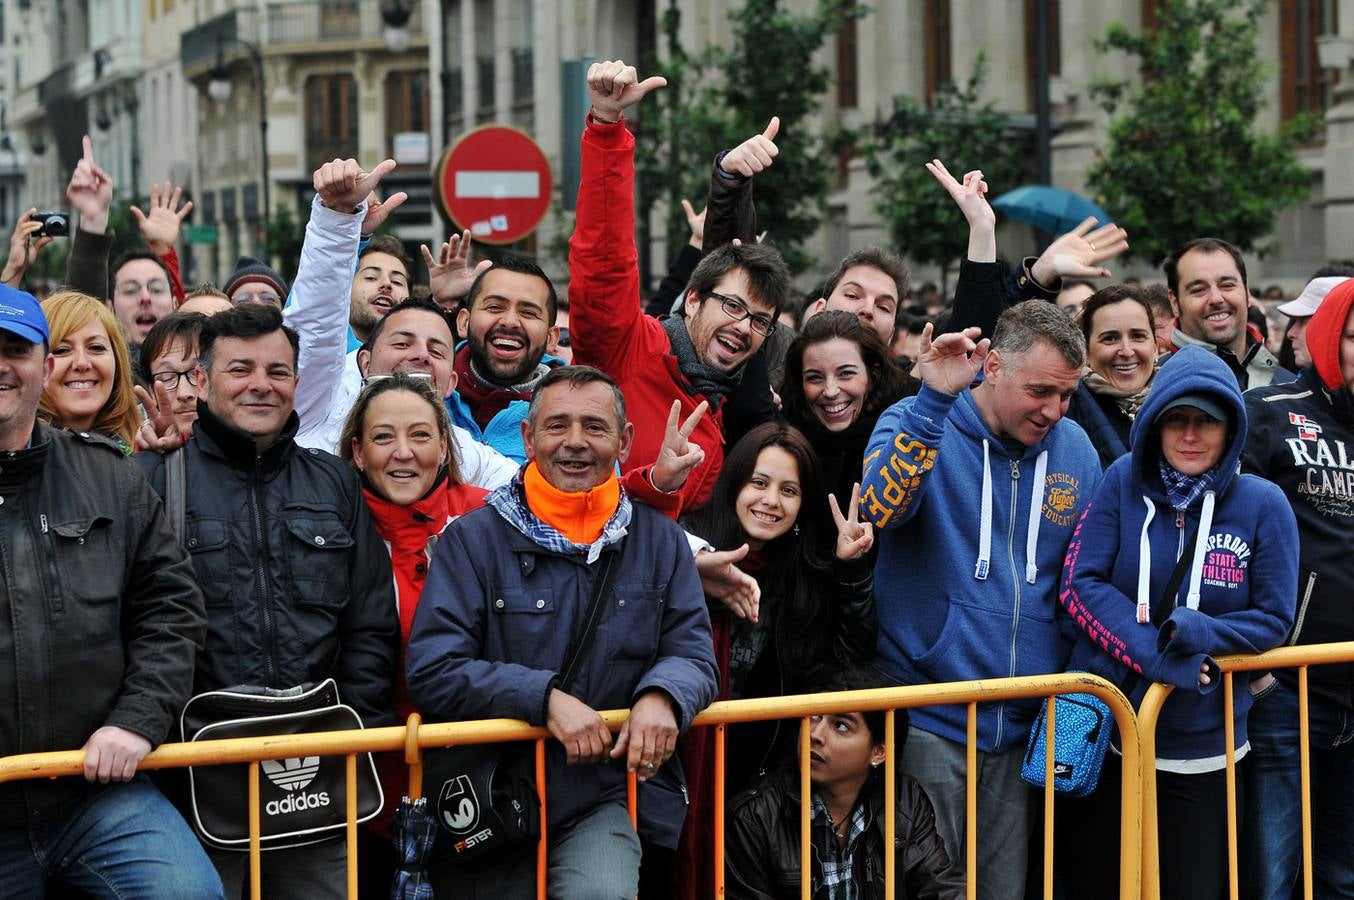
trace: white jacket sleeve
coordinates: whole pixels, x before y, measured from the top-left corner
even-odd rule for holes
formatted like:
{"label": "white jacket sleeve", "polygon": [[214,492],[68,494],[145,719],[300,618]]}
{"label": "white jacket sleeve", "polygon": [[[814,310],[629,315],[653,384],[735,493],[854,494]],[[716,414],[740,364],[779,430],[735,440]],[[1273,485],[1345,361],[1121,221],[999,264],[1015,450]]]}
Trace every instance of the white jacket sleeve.
{"label": "white jacket sleeve", "polygon": [[326,418],[334,406],[346,363],[351,286],[359,245],[361,224],[365,215],[365,202],[352,214],[336,212],[324,206],[317,195],[313,200],[290,304],[284,311],[284,322],[298,332],[300,342],[298,368],[299,380],[295,397],[295,408],[303,430]]}
{"label": "white jacket sleeve", "polygon": [[511,481],[517,473],[519,466],[516,462],[489,446],[476,441],[472,434],[463,428],[452,425],[452,435],[463,482],[491,491]]}

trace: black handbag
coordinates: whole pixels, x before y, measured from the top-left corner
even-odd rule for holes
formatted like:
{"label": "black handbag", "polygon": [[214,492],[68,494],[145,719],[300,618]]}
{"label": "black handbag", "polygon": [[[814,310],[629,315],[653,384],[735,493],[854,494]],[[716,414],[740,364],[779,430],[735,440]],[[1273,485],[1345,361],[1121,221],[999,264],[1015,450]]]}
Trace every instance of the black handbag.
{"label": "black handbag", "polygon": [[[438,825],[434,845],[439,857],[457,866],[483,866],[519,855],[540,838],[540,805],[535,782],[535,742],[457,746],[425,753],[424,784],[434,786],[428,798]],[[558,685],[560,690],[566,690],[578,663],[593,641],[604,601],[612,585],[618,551],[604,552],[581,633],[573,641]]]}
{"label": "black handbag", "polygon": [[[189,700],[180,717],[182,740],[193,741],[360,729],[364,726],[355,710],[342,704],[333,678],[284,691],[250,686],[200,693]],[[261,761],[259,785],[260,848],[266,850],[303,846],[338,837],[346,827],[346,764],[344,756],[309,756]],[[247,851],[249,846],[248,815],[248,766],[241,764],[193,766],[188,769],[191,819],[203,842],[214,848]],[[358,822],[377,816],[384,801],[371,754],[358,755]]]}

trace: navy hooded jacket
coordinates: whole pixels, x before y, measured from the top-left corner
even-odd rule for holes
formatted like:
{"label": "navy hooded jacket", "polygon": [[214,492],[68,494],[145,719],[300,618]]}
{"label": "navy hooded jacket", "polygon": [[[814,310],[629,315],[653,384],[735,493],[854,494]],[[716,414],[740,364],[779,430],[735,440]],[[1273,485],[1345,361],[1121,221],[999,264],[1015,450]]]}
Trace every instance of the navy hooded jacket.
{"label": "navy hooded jacket", "polygon": [[[1152,680],[1177,687],[1164,706],[1157,731],[1157,757],[1172,760],[1207,760],[1224,754],[1224,697],[1214,656],[1262,652],[1282,643],[1294,617],[1298,551],[1296,522],[1288,502],[1276,485],[1254,476],[1237,474],[1246,435],[1246,410],[1233,373],[1214,354],[1190,346],[1175,353],[1162,367],[1131,431],[1132,452],[1110,467],[1077,526],[1065,558],[1060,601],[1081,632],[1069,664],[1122,684],[1130,670],[1140,675],[1130,697],[1137,704]],[[1186,394],[1207,394],[1230,410],[1232,426],[1209,490],[1180,513],[1173,509],[1159,473],[1161,442],[1156,420],[1171,401]],[[1138,619],[1138,604],[1158,605],[1182,552],[1194,555],[1161,628]],[[1251,700],[1245,675],[1238,677],[1234,714],[1236,748],[1246,744],[1245,719]],[[1200,669],[1209,665],[1210,684],[1199,684]]]}

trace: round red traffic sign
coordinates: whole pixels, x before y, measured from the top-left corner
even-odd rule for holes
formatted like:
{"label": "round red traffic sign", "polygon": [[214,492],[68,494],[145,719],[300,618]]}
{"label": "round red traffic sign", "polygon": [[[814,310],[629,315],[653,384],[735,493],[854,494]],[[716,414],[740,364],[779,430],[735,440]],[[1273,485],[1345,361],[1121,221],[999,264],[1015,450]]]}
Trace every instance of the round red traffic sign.
{"label": "round red traffic sign", "polygon": [[548,208],[553,185],[548,161],[538,145],[525,132],[509,127],[489,124],[468,132],[447,150],[440,161],[434,183],[435,199],[443,213],[461,229],[469,229],[476,241],[493,244],[511,244],[531,233],[540,223]]}

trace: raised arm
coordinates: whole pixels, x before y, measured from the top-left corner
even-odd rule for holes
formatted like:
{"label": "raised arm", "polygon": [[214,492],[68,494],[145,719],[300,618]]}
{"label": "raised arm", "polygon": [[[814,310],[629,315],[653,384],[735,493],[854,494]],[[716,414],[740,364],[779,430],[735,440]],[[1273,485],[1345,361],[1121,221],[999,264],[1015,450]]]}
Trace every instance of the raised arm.
{"label": "raised arm", "polygon": [[737,239],[749,244],[756,240],[757,224],[752,185],[754,176],[770,167],[780,151],[774,142],[780,126],[779,117],[773,117],[764,132],[752,136],[731,150],[720,153],[716,158],[712,171],[707,202],[705,228],[705,246],[711,250]]}
{"label": "raised arm", "polygon": [[109,282],[108,261],[112,238],[108,231],[109,212],[113,196],[113,184],[110,177],[95,161],[91,139],[86,135],[83,139],[83,155],[72,174],[66,193],[67,200],[78,215],[78,224],[73,234],[71,251],[67,261],[67,282],[71,288],[101,299],[109,298]]}

